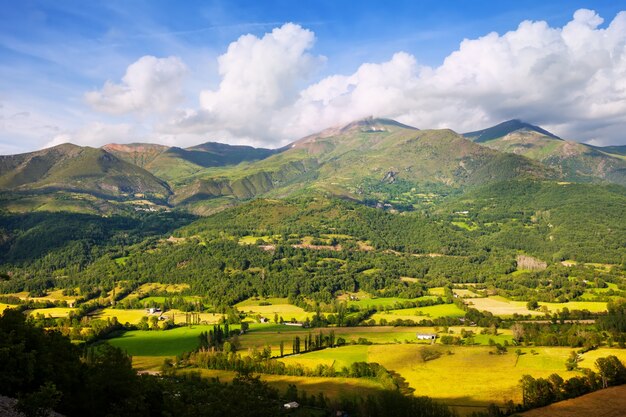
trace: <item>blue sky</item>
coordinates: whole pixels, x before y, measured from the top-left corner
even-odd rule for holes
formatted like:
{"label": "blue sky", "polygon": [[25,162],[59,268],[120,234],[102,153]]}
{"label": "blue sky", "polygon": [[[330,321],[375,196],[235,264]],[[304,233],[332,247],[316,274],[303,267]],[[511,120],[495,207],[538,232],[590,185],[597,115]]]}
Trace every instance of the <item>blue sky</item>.
{"label": "blue sky", "polygon": [[[211,140],[276,147],[333,123],[344,123],[348,118],[372,115],[398,118],[422,128],[447,126],[460,131],[483,127],[513,115],[547,126],[576,140],[605,144],[625,143],[619,136],[626,122],[618,115],[623,93],[598,81],[591,85],[584,79],[622,75],[622,60],[614,57],[624,40],[613,35],[610,47],[596,44],[623,7],[613,1],[510,2],[462,1],[351,2],[345,1],[92,1],[5,1],[0,20],[0,154],[28,151],[67,140],[96,147],[108,142],[146,141],[185,145]],[[472,59],[460,57],[457,69],[443,68],[444,59],[459,50],[463,39],[478,40],[495,31],[498,37],[517,29],[522,21],[546,22],[547,27],[525,31],[526,39],[540,29],[549,38],[551,29],[563,29],[579,9],[591,9],[604,19],[600,24],[587,14],[577,20],[592,28],[593,34],[581,29],[575,36],[597,37],[585,42],[591,55],[604,48],[612,58],[560,87],[569,91],[578,88],[587,95],[615,96],[610,109],[601,97],[584,104],[579,96],[566,101],[554,90],[541,101],[530,92],[527,96],[504,85],[501,90],[486,92],[484,86],[467,85],[471,98],[451,95],[450,78],[460,85],[459,71]],[[432,112],[427,103],[411,100],[418,95],[439,100],[438,105],[450,111]],[[490,57],[501,52],[503,39],[484,39],[484,49],[494,48]],[[549,100],[560,102],[564,116],[541,110]],[[243,40],[235,54],[227,55],[228,46],[251,33],[248,45]],[[133,72],[136,83],[123,81],[132,64],[141,62]],[[273,63],[253,58],[254,52],[273,56]],[[405,81],[406,89],[399,83],[383,84],[386,77]],[[534,74],[514,74],[532,85]],[[295,56],[281,62],[281,48]],[[579,62],[561,60],[562,71]],[[549,57],[536,55],[527,59],[545,62]],[[235,63],[229,67],[217,60],[220,56]],[[240,74],[237,66],[249,67],[249,72]],[[492,65],[506,79],[505,70]],[[488,68],[472,76],[480,79]],[[154,100],[162,100],[164,105],[155,107]],[[377,104],[377,91],[385,92]],[[161,86],[166,92],[151,94]],[[238,83],[237,75],[250,84]],[[514,36],[506,45],[519,42]],[[563,44],[576,49],[566,38]],[[288,45],[302,43],[292,51]],[[271,86],[258,92],[258,85]],[[550,57],[558,57],[561,46]]]}

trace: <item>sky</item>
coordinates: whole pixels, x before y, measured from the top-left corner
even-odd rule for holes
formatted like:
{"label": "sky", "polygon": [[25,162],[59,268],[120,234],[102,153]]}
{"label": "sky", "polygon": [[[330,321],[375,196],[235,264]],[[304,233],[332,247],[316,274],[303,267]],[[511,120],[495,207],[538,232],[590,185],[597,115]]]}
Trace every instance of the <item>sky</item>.
{"label": "sky", "polygon": [[149,142],[184,147],[210,141],[275,148],[321,130],[370,116],[391,118],[419,128],[450,128],[458,132],[477,130],[514,118],[539,125],[564,138],[597,145],[626,145],[626,20],[626,4],[614,1],[369,1],[315,0],[289,1],[25,1],[0,3],[0,154],[22,153],[67,142],[99,147],[107,143]]}

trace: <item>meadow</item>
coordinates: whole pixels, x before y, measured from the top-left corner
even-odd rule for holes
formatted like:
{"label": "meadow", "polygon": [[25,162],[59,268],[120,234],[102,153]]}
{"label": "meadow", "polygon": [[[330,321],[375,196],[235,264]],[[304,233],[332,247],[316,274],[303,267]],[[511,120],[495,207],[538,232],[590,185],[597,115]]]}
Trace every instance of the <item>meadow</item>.
{"label": "meadow", "polygon": [[[361,398],[382,388],[380,384],[374,380],[363,378],[335,378],[313,377],[304,377],[281,375],[271,375],[263,374],[261,379],[281,392],[285,392],[288,388],[290,384],[296,385],[299,391],[305,391],[308,396],[317,395],[321,392],[332,401],[345,397],[354,395]],[[212,378],[218,378],[222,381],[229,382],[235,377],[236,373],[231,371],[213,370],[205,369],[184,369],[178,372],[199,372],[203,377]]]}
{"label": "meadow", "polygon": [[407,309],[397,309],[380,312],[373,314],[371,318],[375,320],[378,324],[382,318],[388,321],[390,321],[398,319],[418,321],[441,317],[455,317],[459,318],[464,316],[465,312],[454,304],[441,304],[431,306],[411,308]]}
{"label": "meadow", "polygon": [[[264,317],[273,322],[276,314],[280,320],[281,316],[286,321],[290,321],[294,319],[297,321],[302,322],[314,315],[314,313],[307,312],[303,309],[294,305],[288,303],[287,298],[271,298],[267,299],[249,299],[234,305],[238,310],[245,313],[249,316],[259,316]],[[259,305],[262,304],[269,303],[269,305]]]}
{"label": "meadow", "polygon": [[[488,311],[495,315],[503,317],[509,317],[514,314],[525,315],[540,316],[544,314],[542,311],[528,310],[526,301],[516,301],[500,296],[491,296],[482,298],[472,298],[464,302],[469,306],[475,308],[481,311]],[[544,306],[551,314],[566,308],[570,310],[585,310],[595,313],[607,311],[607,302],[577,301],[571,301],[566,303],[556,303],[538,302],[541,310]]]}
{"label": "meadow", "polygon": [[[312,352],[280,359],[287,363],[300,363],[311,368],[318,364],[333,365],[338,368],[356,361],[376,362],[402,375],[415,391],[415,395],[426,395],[455,406],[485,406],[492,402],[501,404],[508,400],[521,402],[521,392],[518,382],[525,373],[537,377],[547,377],[556,372],[565,379],[578,375],[578,372],[566,371],[565,362],[572,349],[553,347],[520,348],[522,355],[518,357],[510,348],[508,353],[501,355],[493,354],[493,348],[482,346],[424,346],[412,344],[399,344],[391,346],[376,345],[364,346],[349,346]],[[626,360],[626,351],[618,349],[600,349],[584,354],[580,367],[594,368],[593,363],[599,357],[617,355],[622,361]],[[438,350],[441,356],[435,360],[423,361],[420,351],[425,348]]]}

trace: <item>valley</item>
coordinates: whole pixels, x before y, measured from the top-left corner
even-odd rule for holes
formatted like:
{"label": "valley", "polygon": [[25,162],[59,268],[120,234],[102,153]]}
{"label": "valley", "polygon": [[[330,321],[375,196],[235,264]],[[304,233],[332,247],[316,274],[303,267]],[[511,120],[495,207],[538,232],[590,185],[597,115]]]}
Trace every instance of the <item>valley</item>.
{"label": "valley", "polygon": [[[601,388],[599,362],[609,357],[626,363],[626,331],[622,324],[626,295],[626,191],[617,172],[622,169],[615,149],[590,149],[559,159],[554,156],[568,143],[538,127],[516,121],[463,136],[449,130],[419,130],[390,120],[369,118],[300,139],[288,147],[272,150],[209,143],[184,149],[146,144],[106,145],[100,150],[64,145],[30,154],[2,158],[0,174],[0,311],[17,310],[37,327],[57,330],[84,353],[114,347],[130,357],[128,365],[141,373],[237,382],[241,374],[254,374],[285,398],[297,398],[313,412],[317,406],[350,407],[365,397],[401,393],[404,398],[430,397],[464,416],[496,409],[509,414]],[[549,396],[528,399],[521,388],[550,380]],[[610,159],[603,172],[586,169],[587,156]]]}

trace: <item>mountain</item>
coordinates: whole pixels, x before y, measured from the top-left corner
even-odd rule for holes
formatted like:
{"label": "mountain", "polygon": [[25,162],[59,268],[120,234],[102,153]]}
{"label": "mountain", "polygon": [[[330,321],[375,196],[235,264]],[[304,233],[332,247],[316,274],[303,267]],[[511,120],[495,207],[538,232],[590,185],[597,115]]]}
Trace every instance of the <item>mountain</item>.
{"label": "mountain", "polygon": [[563,140],[541,128],[515,119],[484,130],[463,134],[465,136],[490,148],[503,152],[522,155],[540,162],[558,172],[565,180],[578,182],[605,181],[626,185],[626,160],[623,156],[618,154],[620,147],[599,148],[573,141]]}
{"label": "mountain", "polygon": [[387,200],[393,194],[402,193],[407,201],[414,199],[416,195],[436,188],[453,189],[491,181],[524,177],[554,178],[556,174],[540,164],[521,156],[505,154],[477,144],[450,130],[421,130],[387,119],[366,118],[343,126],[330,128],[292,143],[281,152],[259,161],[242,164],[238,167],[212,168],[180,180],[173,199],[176,204],[208,205],[212,208],[221,204],[232,204],[238,199],[245,199],[258,196],[281,197],[314,191],[359,200]]}
{"label": "mountain", "polygon": [[542,128],[522,121],[517,119],[513,119],[499,124],[489,128],[477,131],[464,133],[463,136],[477,143],[482,143],[503,137],[514,132],[534,132],[544,136],[559,140],[561,138]]}
{"label": "mountain", "polygon": [[173,147],[140,143],[124,145],[116,144],[110,144],[103,146],[104,150],[114,154],[120,158],[137,165],[149,171],[155,175],[169,182],[175,182],[179,178],[192,175],[206,168],[238,164],[245,161],[253,161],[263,159],[277,152],[276,150],[267,149],[248,146],[233,145],[211,142],[187,148]]}
{"label": "mountain", "polygon": [[602,152],[604,152],[610,154],[617,155],[626,156],[626,145],[621,145],[623,146],[617,146],[595,147],[594,145],[594,148]]}
{"label": "mountain", "polygon": [[163,200],[172,193],[167,184],[140,167],[122,160],[105,150],[66,144],[62,144],[54,147],[18,155],[0,156],[0,190],[23,193],[34,192],[42,193],[59,191],[85,193],[100,197],[117,199],[133,198],[137,193],[152,199]]}

